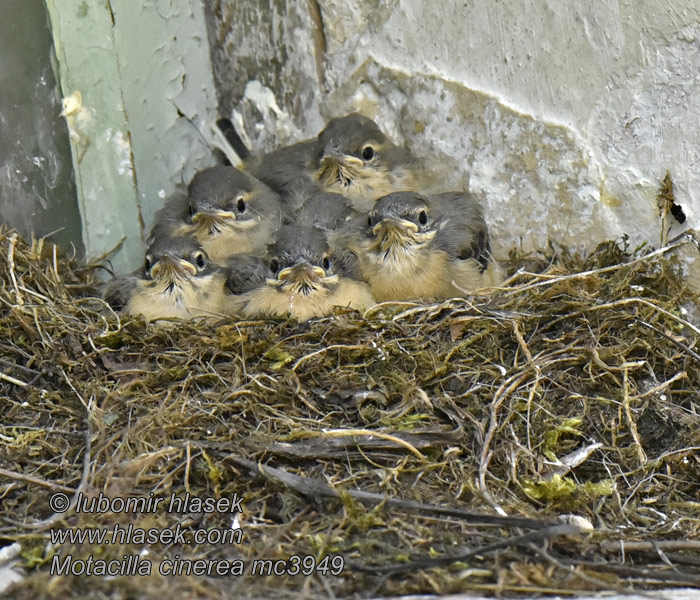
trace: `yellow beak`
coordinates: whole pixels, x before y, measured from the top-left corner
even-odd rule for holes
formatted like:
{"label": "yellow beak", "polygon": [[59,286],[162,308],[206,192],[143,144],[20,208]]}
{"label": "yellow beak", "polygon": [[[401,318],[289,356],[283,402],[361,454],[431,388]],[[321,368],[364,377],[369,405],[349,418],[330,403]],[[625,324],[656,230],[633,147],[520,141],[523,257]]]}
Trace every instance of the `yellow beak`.
{"label": "yellow beak", "polygon": [[417,233],[419,229],[415,223],[404,219],[397,219],[389,217],[386,217],[374,226],[372,230],[373,235],[378,236],[383,238],[388,237],[405,237],[413,233]]}
{"label": "yellow beak", "polygon": [[326,277],[326,271],[320,267],[314,266],[307,263],[301,263],[281,270],[277,276],[279,281],[289,282],[302,284],[307,283],[317,283],[321,280]]}
{"label": "yellow beak", "polygon": [[167,252],[162,258],[151,267],[151,278],[171,278],[178,277],[183,278],[196,276],[198,272],[195,266],[188,261],[174,256]]}

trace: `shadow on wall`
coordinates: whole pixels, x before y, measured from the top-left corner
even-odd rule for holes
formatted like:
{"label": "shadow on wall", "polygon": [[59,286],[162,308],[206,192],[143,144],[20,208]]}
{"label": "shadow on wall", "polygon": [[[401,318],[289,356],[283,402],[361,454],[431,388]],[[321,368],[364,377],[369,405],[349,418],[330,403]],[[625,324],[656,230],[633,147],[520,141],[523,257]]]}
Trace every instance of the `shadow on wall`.
{"label": "shadow on wall", "polygon": [[0,23],[0,89],[0,221],[17,229],[26,237],[52,234],[51,238],[66,249],[73,245],[82,255],[81,225],[76,196],[67,126],[63,118],[59,117],[61,110],[60,92],[52,66],[54,62],[52,40],[44,0],[3,0],[3,17]]}

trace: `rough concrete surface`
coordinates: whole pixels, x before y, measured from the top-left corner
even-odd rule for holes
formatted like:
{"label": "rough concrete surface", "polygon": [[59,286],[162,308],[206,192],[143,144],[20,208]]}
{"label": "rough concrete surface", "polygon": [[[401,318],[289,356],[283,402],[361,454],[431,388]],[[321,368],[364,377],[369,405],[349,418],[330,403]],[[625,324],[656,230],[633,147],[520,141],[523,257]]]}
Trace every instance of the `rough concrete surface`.
{"label": "rough concrete surface", "polygon": [[213,64],[220,83],[221,107],[244,125],[255,149],[265,150],[294,138],[315,135],[329,117],[356,109],[376,119],[389,134],[412,148],[455,187],[464,186],[484,196],[497,254],[516,246],[529,250],[545,248],[549,240],[590,250],[601,240],[627,233],[635,244],[645,240],[658,245],[661,231],[655,195],[667,169],[672,175],[676,199],[689,217],[685,225],[674,224],[670,236],[695,225],[698,206],[700,119],[700,4],[693,0],[630,0],[563,2],[556,0],[488,0],[419,2],[415,0],[257,0],[245,3],[228,0],[207,2]]}

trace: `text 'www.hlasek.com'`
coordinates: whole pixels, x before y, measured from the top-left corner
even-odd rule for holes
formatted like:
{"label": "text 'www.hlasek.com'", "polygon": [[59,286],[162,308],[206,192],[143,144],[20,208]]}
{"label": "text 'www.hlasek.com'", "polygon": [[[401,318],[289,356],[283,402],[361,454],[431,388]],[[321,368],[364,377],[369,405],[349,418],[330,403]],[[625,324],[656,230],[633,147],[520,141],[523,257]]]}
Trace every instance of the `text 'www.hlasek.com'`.
{"label": "text 'www.hlasek.com'", "polygon": [[[235,494],[229,498],[197,497],[189,494],[168,496],[130,497],[87,496],[81,493],[71,501],[68,495],[60,492],[51,495],[50,506],[57,514],[69,512],[117,517],[124,514],[124,519],[107,527],[54,528],[49,531],[52,547],[93,547],[97,550],[87,556],[57,553],[52,556],[50,567],[50,575],[147,576],[156,573],[165,576],[250,576],[341,575],[345,565],[342,555],[313,556],[292,554],[283,558],[258,558],[250,560],[239,558],[198,558],[210,556],[207,546],[239,545],[244,539],[238,516],[241,512],[245,498]],[[137,527],[128,522],[130,515],[154,515],[153,523],[159,521],[157,517],[164,513],[174,513],[182,515],[204,515],[214,513],[231,515],[231,525],[227,528],[195,528],[191,518],[186,525],[180,522],[171,527]],[[173,552],[156,560],[151,557],[150,546],[161,545],[167,548],[201,548],[194,558]],[[108,558],[106,548],[110,546],[142,546],[141,551]]]}

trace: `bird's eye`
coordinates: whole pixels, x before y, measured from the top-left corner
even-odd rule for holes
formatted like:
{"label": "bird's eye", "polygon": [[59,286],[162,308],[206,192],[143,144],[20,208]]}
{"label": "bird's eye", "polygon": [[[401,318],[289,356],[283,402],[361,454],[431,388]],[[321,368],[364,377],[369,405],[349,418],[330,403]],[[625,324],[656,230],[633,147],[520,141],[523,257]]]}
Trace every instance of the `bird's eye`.
{"label": "bird's eye", "polygon": [[145,270],[146,275],[150,272],[152,265],[152,257],[148,254],[145,258],[144,266]]}
{"label": "bird's eye", "polygon": [[418,218],[420,225],[426,225],[428,221],[428,216],[426,212],[427,211],[421,210],[419,214]]}
{"label": "bird's eye", "polygon": [[205,258],[203,252],[199,251],[196,251],[192,256],[196,265],[200,270],[204,268],[205,264]]}
{"label": "bird's eye", "polygon": [[368,145],[369,146],[365,146],[362,150],[362,157],[364,161],[371,161],[375,156],[375,152],[372,146]]}
{"label": "bird's eye", "polygon": [[330,257],[326,256],[327,257],[324,257],[322,262],[322,266],[324,270],[329,270],[331,265],[331,261]]}
{"label": "bird's eye", "polygon": [[190,218],[194,217],[197,213],[197,211],[194,205],[190,203],[188,207],[188,214]]}
{"label": "bird's eye", "polygon": [[369,215],[367,219],[367,223],[370,228],[373,226],[373,220],[371,215]]}
{"label": "bird's eye", "polygon": [[238,212],[243,213],[245,212],[246,208],[247,208],[246,203],[242,197],[237,198],[237,204],[236,204]]}
{"label": "bird's eye", "polygon": [[277,273],[279,269],[279,265],[278,261],[273,259],[272,261],[271,259],[269,266],[272,273]]}

